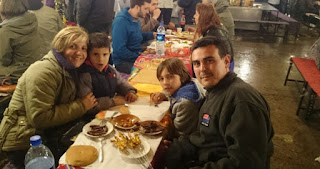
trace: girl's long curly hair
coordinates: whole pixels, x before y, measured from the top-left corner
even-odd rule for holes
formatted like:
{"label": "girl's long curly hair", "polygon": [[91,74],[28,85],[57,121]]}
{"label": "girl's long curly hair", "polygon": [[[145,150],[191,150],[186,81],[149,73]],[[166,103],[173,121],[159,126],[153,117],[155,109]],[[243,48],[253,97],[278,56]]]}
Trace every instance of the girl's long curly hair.
{"label": "girl's long curly hair", "polygon": [[198,22],[196,26],[195,39],[197,39],[201,36],[211,27],[218,28],[221,24],[220,18],[219,17],[213,5],[209,4],[198,3],[196,7],[196,10],[199,14]]}

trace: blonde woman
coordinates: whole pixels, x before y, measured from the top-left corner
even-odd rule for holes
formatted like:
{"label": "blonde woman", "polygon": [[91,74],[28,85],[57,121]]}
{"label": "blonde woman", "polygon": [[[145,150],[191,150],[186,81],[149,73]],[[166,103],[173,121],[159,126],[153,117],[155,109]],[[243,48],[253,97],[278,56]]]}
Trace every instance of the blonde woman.
{"label": "blonde woman", "polygon": [[[69,129],[67,124],[76,119],[84,115],[86,111],[97,105],[95,97],[90,93],[82,98],[76,98],[77,74],[76,69],[84,62],[87,57],[87,51],[88,35],[81,27],[68,27],[61,30],[54,38],[52,44],[53,49],[39,61],[36,62],[30,66],[18,81],[18,85],[9,104],[9,107],[5,110],[3,119],[0,126],[0,144],[1,150],[5,152],[9,160],[20,168],[23,163],[25,153],[29,147],[29,138],[37,133],[42,136],[43,140],[53,153],[57,161],[67,146],[62,148],[57,146],[63,146],[60,140],[65,131]],[[49,133],[52,137],[48,137]]]}

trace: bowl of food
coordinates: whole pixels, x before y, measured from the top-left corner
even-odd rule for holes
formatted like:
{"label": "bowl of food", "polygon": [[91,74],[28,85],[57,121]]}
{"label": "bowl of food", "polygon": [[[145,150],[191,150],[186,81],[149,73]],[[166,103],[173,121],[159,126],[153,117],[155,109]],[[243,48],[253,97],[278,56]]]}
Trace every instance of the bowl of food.
{"label": "bowl of food", "polygon": [[148,135],[156,135],[160,134],[164,131],[166,127],[160,122],[151,120],[147,120],[149,121],[144,121],[139,123],[140,127],[139,129],[140,133]]}
{"label": "bowl of food", "polygon": [[116,127],[120,129],[124,129],[124,130],[128,129],[132,129],[136,127],[137,127],[137,123],[139,123],[140,119],[137,117],[131,114],[124,114],[114,117],[113,122],[115,126]]}

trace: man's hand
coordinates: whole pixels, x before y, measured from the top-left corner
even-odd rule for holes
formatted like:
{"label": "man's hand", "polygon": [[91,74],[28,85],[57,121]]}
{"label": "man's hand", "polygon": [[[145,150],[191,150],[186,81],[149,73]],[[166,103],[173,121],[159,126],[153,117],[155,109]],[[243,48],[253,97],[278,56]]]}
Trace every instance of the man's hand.
{"label": "man's hand", "polygon": [[126,102],[125,98],[122,96],[115,96],[113,99],[116,106],[120,105],[124,105]]}
{"label": "man's hand", "polygon": [[153,16],[152,16],[156,21],[158,19],[161,13],[161,11],[158,7],[158,9],[155,9],[153,12]]}
{"label": "man's hand", "polygon": [[85,106],[85,110],[87,111],[91,109],[97,105],[98,103],[95,97],[91,91],[90,93],[89,93],[85,96],[83,97],[81,101],[82,101],[83,105]]}
{"label": "man's hand", "polygon": [[175,24],[173,22],[169,22],[168,27],[168,28],[173,30],[174,28],[175,30]]}
{"label": "man's hand", "polygon": [[151,93],[150,96],[150,101],[151,101],[156,104],[158,104],[162,102],[163,101],[167,100],[167,98],[163,93],[159,92],[155,93]]}
{"label": "man's hand", "polygon": [[168,140],[163,140],[163,142],[165,150],[168,149],[169,146],[172,142]]}
{"label": "man's hand", "polygon": [[137,100],[138,96],[135,94],[131,92],[128,92],[125,97],[125,100],[128,102],[133,102]]}

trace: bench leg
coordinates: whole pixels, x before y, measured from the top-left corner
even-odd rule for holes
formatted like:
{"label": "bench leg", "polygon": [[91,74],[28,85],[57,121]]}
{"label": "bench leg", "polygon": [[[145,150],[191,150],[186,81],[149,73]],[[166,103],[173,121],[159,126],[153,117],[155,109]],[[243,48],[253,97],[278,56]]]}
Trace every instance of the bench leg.
{"label": "bench leg", "polygon": [[291,59],[290,58],[290,62],[289,66],[286,77],[284,84],[285,87],[286,85],[286,84],[288,80],[288,79],[291,69],[293,63]]}
{"label": "bench leg", "polygon": [[302,91],[303,89],[302,94],[300,97],[299,104],[298,102],[298,107],[296,113],[297,117],[299,114],[300,109],[304,109],[302,108],[301,107],[304,100],[305,95],[307,94],[306,89],[307,91],[308,83],[306,82],[305,82]]}
{"label": "bench leg", "polygon": [[309,95],[309,98],[306,109],[306,115],[305,117],[306,119],[310,117],[313,112],[314,109],[312,108],[314,108],[315,100],[317,96],[315,92],[314,92],[311,88],[309,93],[308,91]]}

